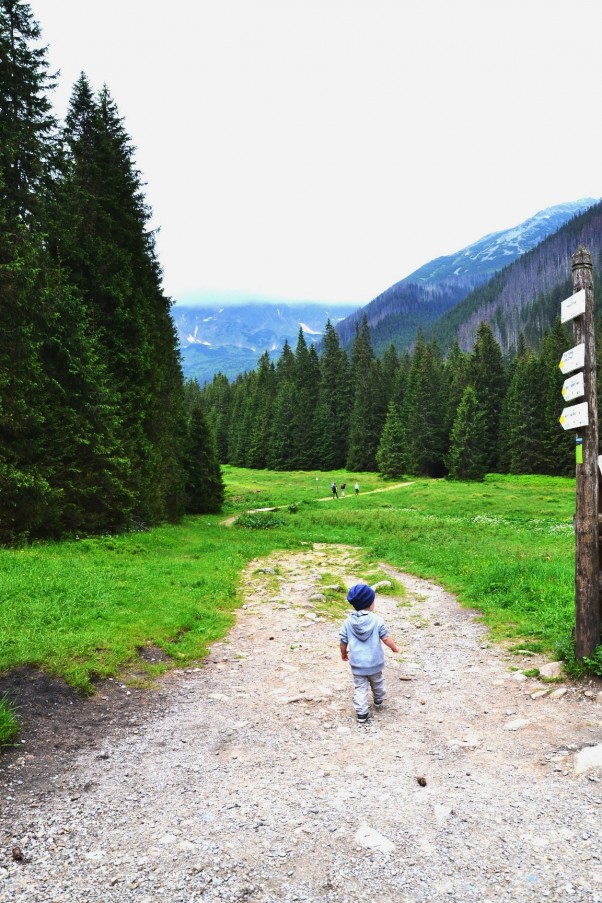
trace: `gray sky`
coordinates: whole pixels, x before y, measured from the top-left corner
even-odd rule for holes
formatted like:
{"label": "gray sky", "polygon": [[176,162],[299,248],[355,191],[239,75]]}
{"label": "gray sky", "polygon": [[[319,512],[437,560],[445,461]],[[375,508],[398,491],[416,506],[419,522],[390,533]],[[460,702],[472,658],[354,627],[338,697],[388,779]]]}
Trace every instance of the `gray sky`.
{"label": "gray sky", "polygon": [[454,251],[492,231],[516,225],[542,208],[587,196],[602,197],[602,122],[596,102],[602,81],[602,2],[593,0],[283,0],[29,0],[49,49],[51,67],[62,70],[56,110],[63,116],[73,83],[83,69],[96,89],[107,83],[132,137],[159,233],[157,244],[167,293],[182,302],[258,298],[366,302],[428,260]]}

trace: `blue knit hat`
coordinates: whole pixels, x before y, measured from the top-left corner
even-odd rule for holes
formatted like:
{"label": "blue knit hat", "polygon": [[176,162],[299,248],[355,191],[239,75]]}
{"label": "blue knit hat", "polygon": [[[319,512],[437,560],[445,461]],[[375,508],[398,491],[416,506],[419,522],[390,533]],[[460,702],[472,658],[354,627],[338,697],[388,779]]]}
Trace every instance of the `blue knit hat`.
{"label": "blue knit hat", "polygon": [[348,602],[358,611],[369,608],[372,604],[375,598],[375,592],[368,584],[357,584],[351,587],[347,595]]}

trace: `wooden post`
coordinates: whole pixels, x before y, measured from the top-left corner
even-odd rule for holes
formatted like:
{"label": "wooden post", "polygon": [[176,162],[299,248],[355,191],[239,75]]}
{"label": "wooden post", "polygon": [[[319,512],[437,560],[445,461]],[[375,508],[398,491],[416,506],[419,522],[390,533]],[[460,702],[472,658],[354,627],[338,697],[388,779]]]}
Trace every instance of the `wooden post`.
{"label": "wooden post", "polygon": [[600,641],[598,516],[598,425],[596,383],[596,364],[594,322],[594,299],[592,261],[591,253],[581,245],[572,257],[573,290],[574,294],[584,288],[586,295],[585,313],[573,320],[575,344],[585,343],[584,383],[589,419],[588,426],[579,428],[583,439],[583,464],[576,464],[576,504],[575,527],[576,550],[575,569],[575,647],[577,660],[592,656]]}

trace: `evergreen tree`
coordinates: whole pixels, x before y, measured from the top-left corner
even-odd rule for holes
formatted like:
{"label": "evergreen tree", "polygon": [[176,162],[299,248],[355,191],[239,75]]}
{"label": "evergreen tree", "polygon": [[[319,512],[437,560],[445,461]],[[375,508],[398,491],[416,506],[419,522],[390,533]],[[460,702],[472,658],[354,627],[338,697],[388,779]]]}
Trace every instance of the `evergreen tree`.
{"label": "evergreen tree", "polygon": [[302,329],[300,327],[295,355],[294,383],[295,387],[295,405],[292,425],[294,438],[293,469],[308,470],[315,468],[318,462],[318,456],[316,451],[317,441],[315,414],[318,398],[320,376],[318,359],[314,349],[308,349]]}
{"label": "evergreen tree", "polygon": [[147,229],[150,213],[143,196],[141,178],[135,166],[131,144],[115,105],[106,88],[95,98],[84,74],[74,88],[67,117],[65,175],[61,185],[62,217],[53,249],[57,259],[79,291],[88,308],[93,333],[100,346],[114,401],[120,410],[123,447],[131,465],[131,483],[136,519],[152,523],[179,517],[184,508],[184,481],[181,452],[185,439],[183,383],[174,325],[169,312],[170,302],[162,293],[160,268],[155,255],[153,234]]}
{"label": "evergreen tree", "polygon": [[267,461],[275,391],[275,368],[269,357],[268,353],[264,352],[260,359],[256,375],[253,396],[250,400],[249,412],[250,420],[247,436],[247,445],[246,466],[258,469],[267,467]]}
{"label": "evergreen tree", "polygon": [[467,386],[462,397],[451,432],[450,443],[450,448],[446,461],[450,479],[469,481],[482,481],[486,473],[485,456],[483,445],[485,434],[485,416],[479,402],[473,386]]}
{"label": "evergreen tree", "polygon": [[47,48],[40,46],[41,32],[28,3],[17,0],[0,0],[0,166],[3,214],[9,227],[20,221],[35,229],[42,224],[44,200],[56,159],[56,120],[52,114],[48,92],[54,88],[55,78],[48,73]]}
{"label": "evergreen tree", "polygon": [[517,358],[504,406],[504,422],[507,433],[505,440],[510,474],[531,474],[541,472],[542,458],[543,396],[540,362],[529,348],[525,348]]}
{"label": "evergreen tree", "polygon": [[[544,474],[569,476],[575,474],[575,439],[573,431],[563,430],[559,422],[564,403],[562,393],[563,382],[565,378],[558,365],[565,351],[570,347],[565,328],[557,317],[550,332],[544,336],[540,349],[539,357],[540,363],[543,419],[541,436],[542,452],[540,472]],[[597,380],[598,391],[602,392],[600,375]],[[597,356],[602,353],[598,342],[597,349]],[[598,369],[598,374],[602,374],[602,370]]]}
{"label": "evergreen tree", "polygon": [[318,467],[324,470],[334,470],[343,466],[347,456],[350,397],[349,387],[348,364],[346,353],[341,349],[337,332],[328,319],[322,341],[318,398],[315,416],[316,428],[316,446],[318,453]]}
{"label": "evergreen tree", "polygon": [[214,375],[212,382],[206,386],[202,394],[210,426],[215,437],[219,458],[222,463],[226,463],[228,459],[228,429],[231,418],[232,396],[232,389],[228,379],[223,373],[219,372]]}
{"label": "evergreen tree", "polygon": [[267,464],[270,469],[286,471],[294,469],[295,452],[296,444],[291,425],[294,421],[296,402],[296,390],[292,380],[283,377],[279,382],[273,410],[273,417],[270,431]]}
{"label": "evergreen tree", "polygon": [[501,350],[494,337],[490,325],[482,322],[479,327],[470,368],[471,382],[475,389],[484,415],[485,429],[484,448],[487,472],[495,471],[498,466],[498,450],[500,413],[506,389],[506,378]]}
{"label": "evergreen tree", "polygon": [[399,478],[404,474],[403,435],[403,429],[400,412],[395,402],[390,401],[385,424],[381,437],[377,453],[377,460],[379,471],[384,477],[393,478]]}
{"label": "evergreen tree", "polygon": [[361,327],[356,325],[356,336],[353,345],[351,363],[351,383],[353,387],[353,402],[351,413],[349,435],[349,448],[346,466],[348,470],[357,472],[377,470],[376,455],[380,436],[375,415],[374,402],[376,386],[374,358],[366,314],[363,316]]}
{"label": "evergreen tree", "polygon": [[401,415],[402,419],[403,452],[404,470],[413,474],[429,476],[441,476],[445,469],[443,460],[446,444],[444,382],[443,367],[440,353],[436,344],[426,345],[421,331],[419,331],[410,368]]}
{"label": "evergreen tree", "polygon": [[46,49],[39,46],[40,32],[28,4],[11,0],[0,0],[0,420],[0,542],[8,542],[20,535],[47,533],[60,494],[50,485],[43,444],[44,424],[51,411],[51,388],[44,369],[43,345],[47,327],[57,312],[40,304],[47,270],[44,242],[43,209],[46,189],[52,170],[55,125],[46,93],[52,86],[46,59]]}
{"label": "evergreen tree", "polygon": [[202,404],[198,400],[191,408],[189,415],[185,461],[186,481],[186,510],[191,514],[219,513],[224,503],[225,489],[220,467],[215,439],[205,416]]}
{"label": "evergreen tree", "polygon": [[456,338],[450,349],[445,364],[445,377],[447,402],[446,409],[446,434],[451,437],[451,431],[456,418],[458,409],[470,380],[470,369],[471,363],[470,356],[462,351]]}

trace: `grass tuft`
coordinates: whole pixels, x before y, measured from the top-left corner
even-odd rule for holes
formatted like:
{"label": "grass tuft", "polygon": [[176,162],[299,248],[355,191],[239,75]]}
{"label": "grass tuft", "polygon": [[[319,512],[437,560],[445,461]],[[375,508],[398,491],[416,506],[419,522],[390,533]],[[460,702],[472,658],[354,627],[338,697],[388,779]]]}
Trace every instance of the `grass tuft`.
{"label": "grass tuft", "polygon": [[16,707],[8,697],[9,696],[5,695],[0,698],[0,747],[11,745],[17,737],[19,732],[19,725],[16,713]]}

